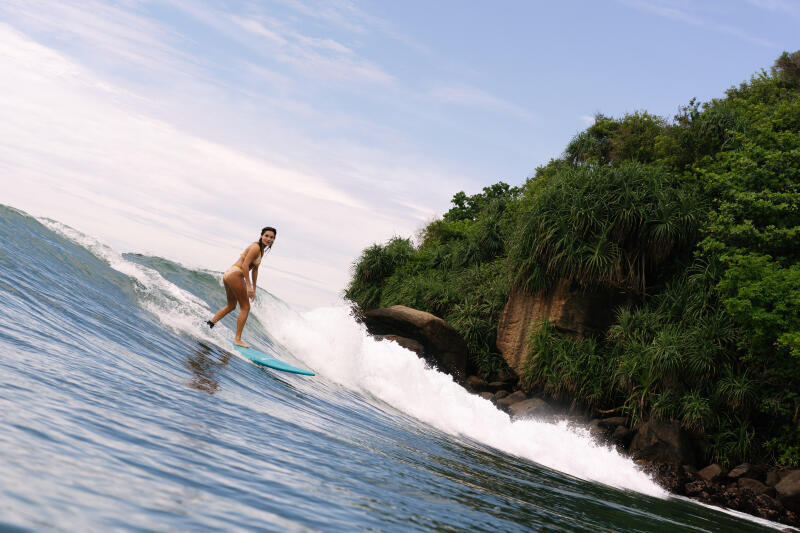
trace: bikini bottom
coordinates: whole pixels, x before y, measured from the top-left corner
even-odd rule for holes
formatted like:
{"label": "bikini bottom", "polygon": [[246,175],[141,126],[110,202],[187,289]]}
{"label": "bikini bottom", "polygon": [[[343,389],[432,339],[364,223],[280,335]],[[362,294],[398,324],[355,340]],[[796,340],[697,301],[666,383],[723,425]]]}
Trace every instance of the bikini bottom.
{"label": "bikini bottom", "polygon": [[230,276],[235,274],[237,273],[242,276],[244,276],[244,273],[242,269],[237,265],[232,265],[223,275],[223,280],[227,280]]}

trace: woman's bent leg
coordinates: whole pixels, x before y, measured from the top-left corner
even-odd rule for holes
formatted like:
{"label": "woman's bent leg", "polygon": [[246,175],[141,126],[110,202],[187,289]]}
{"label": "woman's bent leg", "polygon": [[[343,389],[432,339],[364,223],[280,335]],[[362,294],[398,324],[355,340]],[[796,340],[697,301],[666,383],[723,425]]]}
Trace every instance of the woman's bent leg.
{"label": "woman's bent leg", "polygon": [[250,347],[241,340],[242,331],[248,317],[250,308],[250,302],[247,293],[247,289],[243,275],[237,275],[233,274],[228,280],[228,284],[235,298],[238,302],[240,307],[240,312],[237,321],[237,327],[235,337],[233,342],[237,345],[246,347]]}
{"label": "woman's bent leg", "polygon": [[236,308],[237,298],[227,279],[223,277],[223,283],[225,288],[227,301],[226,305],[221,308],[210,321],[215,324],[230,312]]}

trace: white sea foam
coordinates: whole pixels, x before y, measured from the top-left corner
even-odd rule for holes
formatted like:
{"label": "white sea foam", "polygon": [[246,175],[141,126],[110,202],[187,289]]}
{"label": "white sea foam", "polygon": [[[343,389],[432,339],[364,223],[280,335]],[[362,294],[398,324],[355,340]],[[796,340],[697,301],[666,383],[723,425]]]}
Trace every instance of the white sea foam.
{"label": "white sea foam", "polygon": [[451,434],[462,435],[505,452],[527,459],[576,477],[660,497],[666,497],[667,493],[629,459],[607,446],[597,444],[585,430],[568,427],[566,423],[548,423],[531,419],[513,421],[489,401],[469,393],[447,375],[430,368],[415,354],[390,341],[378,341],[366,334],[366,330],[351,317],[346,307],[317,309],[302,315],[271,310],[265,305],[256,307],[255,313],[262,315],[262,322],[270,324],[270,332],[296,356],[318,373],[348,388],[365,392],[422,421]]}

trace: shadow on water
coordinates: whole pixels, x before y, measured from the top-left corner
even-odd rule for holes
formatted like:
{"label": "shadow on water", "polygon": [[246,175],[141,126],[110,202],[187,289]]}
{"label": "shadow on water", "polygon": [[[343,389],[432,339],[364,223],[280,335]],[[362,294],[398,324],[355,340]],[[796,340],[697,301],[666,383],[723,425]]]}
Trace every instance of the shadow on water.
{"label": "shadow on water", "polygon": [[226,366],[231,356],[229,352],[207,344],[198,341],[198,345],[192,353],[188,355],[184,366],[193,373],[188,385],[190,387],[212,395],[219,390],[219,382],[217,375],[219,371],[222,367]]}

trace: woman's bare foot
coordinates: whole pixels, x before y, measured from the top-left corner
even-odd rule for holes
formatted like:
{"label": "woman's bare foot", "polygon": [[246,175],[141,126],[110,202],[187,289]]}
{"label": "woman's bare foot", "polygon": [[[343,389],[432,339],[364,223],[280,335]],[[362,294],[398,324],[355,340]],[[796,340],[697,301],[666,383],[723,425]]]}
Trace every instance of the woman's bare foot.
{"label": "woman's bare foot", "polygon": [[240,339],[235,339],[233,342],[234,345],[246,348],[250,348],[251,347]]}

